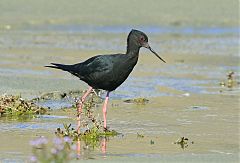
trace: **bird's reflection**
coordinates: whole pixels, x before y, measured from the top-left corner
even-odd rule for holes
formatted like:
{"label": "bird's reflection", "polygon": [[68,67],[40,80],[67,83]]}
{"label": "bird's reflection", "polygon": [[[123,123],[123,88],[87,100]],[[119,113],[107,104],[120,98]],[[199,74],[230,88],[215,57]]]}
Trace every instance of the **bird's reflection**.
{"label": "bird's reflection", "polygon": [[81,144],[80,139],[77,139],[76,152],[76,158],[79,159],[80,159],[81,153]]}
{"label": "bird's reflection", "polygon": [[107,145],[107,141],[106,137],[103,137],[101,140],[101,151],[104,156],[106,156]]}
{"label": "bird's reflection", "polygon": [[86,142],[79,139],[76,142],[76,159],[92,158],[91,157],[91,152],[97,148],[100,150],[104,158],[106,157],[107,149],[107,143],[109,140],[110,139],[106,137],[103,137],[99,138],[99,139],[97,144],[99,145],[93,144],[95,145],[87,143]]}

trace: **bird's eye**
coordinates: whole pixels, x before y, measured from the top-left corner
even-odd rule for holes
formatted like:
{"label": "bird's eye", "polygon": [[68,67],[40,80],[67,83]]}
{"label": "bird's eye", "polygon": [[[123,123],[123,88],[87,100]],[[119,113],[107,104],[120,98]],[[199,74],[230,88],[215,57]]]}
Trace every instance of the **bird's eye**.
{"label": "bird's eye", "polygon": [[139,38],[141,39],[139,40],[144,41],[145,40],[143,36]]}

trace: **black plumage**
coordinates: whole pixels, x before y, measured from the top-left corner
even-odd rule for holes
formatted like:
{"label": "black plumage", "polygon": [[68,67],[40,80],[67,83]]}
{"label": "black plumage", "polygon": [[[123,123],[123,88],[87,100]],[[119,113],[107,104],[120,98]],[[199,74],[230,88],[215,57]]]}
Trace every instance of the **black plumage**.
{"label": "black plumage", "polygon": [[84,94],[78,103],[78,115],[77,132],[80,133],[80,123],[82,108],[84,102],[86,97],[91,93],[92,89],[102,89],[107,91],[107,93],[103,107],[102,112],[103,110],[104,129],[107,129],[107,120],[106,116],[107,112],[107,106],[109,97],[109,93],[114,90],[124,82],[132,71],[138,60],[140,47],[148,48],[152,52],[160,59],[165,62],[156,52],[152,50],[148,43],[148,39],[147,35],[140,31],[136,30],[132,30],[129,34],[127,40],[127,49],[126,54],[119,54],[101,55],[95,56],[81,63],[71,65],[67,65],[55,63],[51,63],[52,65],[46,67],[54,68],[69,72],[88,84],[90,87]]}
{"label": "black plumage", "polygon": [[126,54],[121,54],[99,55],[90,58],[83,62],[71,65],[67,65],[54,63],[50,66],[45,66],[47,67],[59,69],[69,72],[75,76],[76,76],[81,80],[85,82],[94,89],[102,89],[110,92],[114,90],[122,84],[127,78],[132,71],[138,60],[140,47],[144,47],[147,48],[153,52],[158,58],[165,62],[165,61],[158,56],[157,53],[152,50],[148,43],[148,39],[147,35],[140,31],[136,30],[132,30],[129,34],[127,40],[127,50]]}

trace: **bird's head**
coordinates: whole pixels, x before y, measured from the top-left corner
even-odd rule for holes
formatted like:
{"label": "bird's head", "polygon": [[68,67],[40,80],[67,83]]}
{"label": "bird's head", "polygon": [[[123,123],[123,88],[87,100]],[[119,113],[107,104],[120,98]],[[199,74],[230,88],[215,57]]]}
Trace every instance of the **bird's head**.
{"label": "bird's head", "polygon": [[148,43],[148,38],[146,34],[138,30],[133,29],[129,34],[128,37],[128,45],[130,44],[134,45],[134,46],[139,48],[144,47],[148,49],[153,53],[161,60],[165,63],[167,63],[152,49]]}

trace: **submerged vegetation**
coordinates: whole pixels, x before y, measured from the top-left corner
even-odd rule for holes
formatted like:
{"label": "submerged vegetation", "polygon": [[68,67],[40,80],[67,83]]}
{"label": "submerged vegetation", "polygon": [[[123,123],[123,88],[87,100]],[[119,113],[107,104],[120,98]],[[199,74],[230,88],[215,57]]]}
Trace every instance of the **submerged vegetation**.
{"label": "submerged vegetation", "polygon": [[[120,134],[113,130],[104,130],[103,127],[102,123],[94,113],[93,109],[96,104],[96,103],[94,99],[96,98],[94,93],[92,93],[91,95],[90,93],[88,100],[85,101],[83,107],[83,112],[81,118],[81,127],[82,131],[79,135],[77,131],[77,130],[71,127],[73,125],[69,124],[63,124],[64,127],[63,130],[59,128],[57,128],[57,130],[55,133],[56,135],[60,137],[64,137],[66,136],[70,137],[75,141],[79,140],[83,140],[85,143],[85,144],[89,145],[93,147],[97,146],[98,143],[102,137],[109,137],[119,135],[117,134]],[[76,103],[75,107],[77,105]]]}
{"label": "submerged vegetation", "polygon": [[[96,104],[94,95],[96,94],[92,93],[84,104],[83,107],[83,112],[81,118],[81,131],[79,134],[77,131],[71,124],[63,124],[63,129],[57,128],[55,132],[56,137],[53,141],[53,144],[50,151],[49,146],[47,139],[43,138],[39,138],[34,141],[30,141],[33,149],[33,156],[30,158],[31,162],[57,162],[61,163],[63,162],[67,162],[75,158],[78,158],[81,152],[81,148],[80,141],[84,142],[85,146],[84,150],[94,149],[95,147],[106,146],[105,144],[109,137],[112,137],[120,134],[113,130],[104,130],[101,122],[94,113],[93,108]],[[76,110],[77,103],[72,107]]]}
{"label": "submerged vegetation", "polygon": [[142,134],[137,133],[137,138],[144,138],[144,135]]}
{"label": "submerged vegetation", "polygon": [[234,79],[234,72],[233,71],[229,71],[227,75],[226,74],[227,78],[225,81],[220,82],[220,86],[229,88],[230,89],[234,87],[238,84],[240,83],[238,82]]}
{"label": "submerged vegetation", "polygon": [[119,135],[119,133],[113,130],[108,130],[104,131],[95,127],[86,130],[78,135],[77,131],[73,128],[71,128],[71,124],[67,125],[68,124],[63,124],[64,128],[63,131],[61,128],[57,128],[55,132],[56,136],[61,137],[70,137],[75,141],[79,139],[81,140],[98,139],[101,137],[109,137]]}
{"label": "submerged vegetation", "polygon": [[[113,130],[104,130],[102,123],[94,112],[93,109],[101,100],[96,93],[92,93],[84,104],[83,109],[81,116],[81,133],[78,134],[77,129],[73,128],[71,124],[64,124],[64,129],[58,128],[55,133],[56,137],[51,144],[46,138],[42,137],[30,142],[32,146],[33,155],[30,159],[31,162],[67,162],[75,158],[76,154],[76,145],[78,141],[83,141],[87,149],[92,149],[96,147],[100,147],[103,140],[107,141],[109,137],[115,136],[120,134]],[[77,97],[82,92],[76,91],[71,91],[67,93],[49,93],[45,94],[38,98],[31,100],[25,100],[20,96],[4,95],[0,96],[0,116],[11,116],[24,117],[25,115],[29,115],[34,117],[34,115],[45,114],[47,113],[48,109],[42,107],[37,105],[36,102],[42,100],[51,100],[67,98],[71,98],[77,101]],[[77,102],[72,105],[71,109],[75,109],[76,111]]]}
{"label": "submerged vegetation", "polygon": [[91,147],[93,148],[98,147],[102,138],[105,138],[112,137],[120,134],[113,130],[111,131],[104,131],[98,128],[94,127],[93,127],[90,129],[88,129],[83,132],[79,134],[77,132],[74,128],[71,128],[71,124],[68,125],[64,124],[64,129],[57,128],[56,133],[55,131],[56,136],[61,137],[59,138],[70,137],[73,141],[77,141],[79,140],[84,141],[86,145]]}
{"label": "submerged vegetation", "polygon": [[[186,149],[187,148],[189,144],[189,140],[189,139],[185,137],[181,137],[181,138],[174,142],[174,144],[176,144],[181,145],[179,146],[183,149]],[[194,144],[194,143],[192,140],[190,143],[193,144]]]}
{"label": "submerged vegetation", "polygon": [[31,101],[25,100],[19,96],[7,95],[3,95],[1,96],[0,97],[0,116],[6,116],[4,115],[11,116],[16,116],[33,115],[46,114],[48,109],[38,106]]}
{"label": "submerged vegetation", "polygon": [[149,102],[149,100],[145,98],[137,98],[133,99],[128,99],[123,101],[127,103],[132,103],[140,105],[143,105]]}

